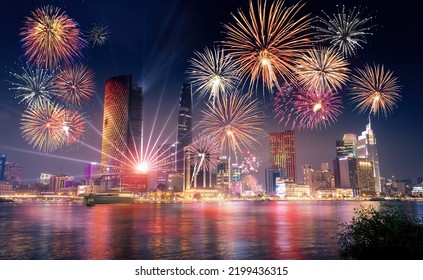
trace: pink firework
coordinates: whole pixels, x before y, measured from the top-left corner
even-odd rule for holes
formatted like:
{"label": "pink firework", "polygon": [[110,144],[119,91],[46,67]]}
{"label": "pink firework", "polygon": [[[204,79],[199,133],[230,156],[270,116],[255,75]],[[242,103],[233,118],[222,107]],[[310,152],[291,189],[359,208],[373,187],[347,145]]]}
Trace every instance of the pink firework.
{"label": "pink firework", "polygon": [[67,105],[77,106],[81,106],[85,102],[89,101],[93,94],[95,90],[94,81],[94,72],[87,67],[80,64],[75,64],[60,71],[55,80],[55,88],[59,96],[59,100]]}
{"label": "pink firework", "polygon": [[37,9],[24,21],[24,25],[20,34],[24,54],[27,58],[29,62],[47,67],[53,68],[61,63],[69,64],[73,61],[74,57],[78,58],[82,57],[81,49],[87,46],[87,42],[82,36],[78,23],[68,16],[65,12],[60,10],[60,8],[47,5]]}
{"label": "pink firework", "polygon": [[326,128],[336,121],[338,117],[342,114],[342,100],[340,95],[335,94],[328,90],[316,90],[312,91],[300,90],[295,94],[294,107],[294,113],[296,116],[293,122],[293,127],[298,123],[298,128],[311,129],[317,129]]}
{"label": "pink firework", "polygon": [[283,83],[278,92],[276,92],[273,98],[273,111],[275,114],[275,119],[278,119],[278,123],[282,123],[286,126],[293,120],[294,114],[294,99],[297,89],[293,84]]}

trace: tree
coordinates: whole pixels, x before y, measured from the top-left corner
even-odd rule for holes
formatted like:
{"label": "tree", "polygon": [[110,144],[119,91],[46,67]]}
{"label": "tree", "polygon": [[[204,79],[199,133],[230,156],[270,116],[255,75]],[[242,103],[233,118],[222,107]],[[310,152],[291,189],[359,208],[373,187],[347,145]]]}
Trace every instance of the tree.
{"label": "tree", "polygon": [[350,223],[344,223],[340,224],[341,230],[339,234],[340,250],[340,258],[346,259],[423,259],[423,228],[422,221],[407,213],[399,206],[399,205],[382,203],[378,209],[371,205],[367,207],[362,206],[358,209],[353,210],[355,214]]}

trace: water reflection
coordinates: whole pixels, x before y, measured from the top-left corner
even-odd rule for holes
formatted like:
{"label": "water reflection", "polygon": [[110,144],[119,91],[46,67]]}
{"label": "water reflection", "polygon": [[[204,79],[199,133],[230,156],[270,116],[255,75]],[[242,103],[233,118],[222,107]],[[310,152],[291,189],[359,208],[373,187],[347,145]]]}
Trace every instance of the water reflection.
{"label": "water reflection", "polygon": [[[351,201],[336,202],[332,201],[281,201],[277,202],[239,202],[175,204],[98,205],[90,208],[80,204],[0,204],[0,259],[192,259],[338,259],[337,233],[339,224],[350,220],[360,203]],[[423,217],[423,202],[405,202],[404,208],[420,217]],[[366,202],[376,206],[379,202]]]}

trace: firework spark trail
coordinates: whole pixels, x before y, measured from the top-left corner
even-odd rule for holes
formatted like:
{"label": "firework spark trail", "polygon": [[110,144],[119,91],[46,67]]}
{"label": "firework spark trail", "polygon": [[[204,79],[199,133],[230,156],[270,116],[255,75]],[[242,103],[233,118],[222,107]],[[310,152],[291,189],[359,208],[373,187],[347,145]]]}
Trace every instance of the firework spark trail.
{"label": "firework spark trail", "polygon": [[398,84],[398,78],[394,76],[392,71],[386,70],[383,65],[373,65],[373,67],[365,64],[364,69],[356,69],[356,73],[352,76],[350,95],[351,93],[351,102],[356,104],[355,109],[358,109],[360,113],[368,111],[369,115],[371,114],[375,115],[381,113],[386,117],[391,113],[396,106],[397,102],[401,100],[400,87]]}
{"label": "firework spark trail", "polygon": [[265,117],[260,108],[260,103],[257,99],[252,99],[247,95],[242,95],[237,92],[225,95],[221,98],[217,99],[215,105],[210,104],[206,104],[206,108],[202,112],[202,119],[199,124],[199,126],[204,134],[218,142],[226,153],[226,149],[235,153],[244,149],[248,149],[253,143],[259,144],[258,137],[263,135],[264,131],[262,127],[264,123]]}
{"label": "firework spark trail", "polygon": [[195,57],[189,59],[190,66],[187,70],[188,78],[200,96],[208,96],[208,99],[214,102],[215,98],[222,94],[229,92],[233,92],[236,88],[239,82],[236,67],[230,55],[226,54],[223,48],[215,47],[211,50],[206,47],[202,53],[197,51],[194,52]]}
{"label": "firework spark trail", "polygon": [[34,68],[27,64],[21,67],[22,73],[15,73],[9,72],[10,75],[15,78],[15,81],[9,81],[12,86],[8,89],[16,92],[15,97],[16,99],[20,99],[18,103],[25,103],[27,107],[34,107],[39,106],[45,103],[50,101],[53,97],[57,95],[57,91],[55,90],[53,82],[54,80],[54,72],[38,67]]}
{"label": "firework spark trail", "polygon": [[88,31],[87,29],[86,36],[89,43],[94,47],[97,45],[100,46],[104,45],[108,39],[110,33],[107,26],[100,24],[94,24]]}
{"label": "firework spark trail", "polygon": [[82,58],[81,49],[87,45],[86,39],[84,39],[77,23],[64,12],[60,8],[47,5],[37,9],[31,13],[31,16],[26,17],[20,36],[22,36],[21,40],[24,53],[30,63],[41,65],[47,68],[53,68],[59,65],[60,63],[69,64],[73,62],[74,58]]}
{"label": "firework spark trail", "polygon": [[32,147],[44,152],[52,152],[62,147],[66,139],[66,135],[63,129],[64,108],[59,104],[54,104],[46,101],[44,104],[26,109],[22,116],[21,123],[21,133],[25,141],[32,146]]}
{"label": "firework spark trail", "polygon": [[272,3],[268,9],[267,2],[258,0],[256,8],[250,0],[248,16],[240,9],[236,15],[232,14],[235,23],[225,24],[227,39],[221,43],[228,49],[238,65],[241,78],[250,80],[250,91],[254,88],[257,90],[258,83],[261,78],[264,87],[271,91],[274,85],[279,89],[278,77],[287,81],[296,81],[295,68],[295,61],[311,44],[310,36],[311,32],[310,24],[312,20],[309,15],[302,16],[296,19],[296,17],[304,5],[299,3],[289,7],[285,6],[283,1],[278,0]]}
{"label": "firework spark trail", "polygon": [[94,74],[92,70],[85,66],[81,64],[75,64],[60,70],[59,71],[54,81],[54,89],[59,93],[58,96],[59,101],[65,103],[66,105],[79,106],[86,102],[90,100],[93,95],[95,91],[94,78]]}
{"label": "firework spark trail", "polygon": [[299,78],[299,83],[310,90],[319,90],[317,91],[331,90],[336,91],[346,84],[349,72],[347,60],[339,53],[332,49],[328,49],[323,47],[311,49],[297,60],[297,71]]}
{"label": "firework spark trail", "polygon": [[358,48],[363,48],[363,45],[367,43],[367,36],[372,35],[371,31],[375,26],[370,24],[373,17],[364,17],[361,9],[355,7],[346,11],[346,6],[342,6],[342,10],[340,11],[337,5],[337,13],[330,16],[327,13],[323,12],[326,18],[318,17],[318,22],[320,22],[322,26],[316,26],[312,27],[318,32],[316,39],[321,42],[328,42],[333,47],[339,50],[345,57],[349,57],[355,55]]}

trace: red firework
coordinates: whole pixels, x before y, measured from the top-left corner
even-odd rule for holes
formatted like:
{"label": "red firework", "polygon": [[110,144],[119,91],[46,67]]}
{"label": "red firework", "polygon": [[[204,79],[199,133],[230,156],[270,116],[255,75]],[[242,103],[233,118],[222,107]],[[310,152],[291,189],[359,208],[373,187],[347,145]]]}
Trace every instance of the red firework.
{"label": "red firework", "polygon": [[60,71],[55,80],[54,84],[59,96],[59,100],[69,105],[76,106],[81,106],[83,102],[89,101],[93,94],[95,90],[94,81],[94,72],[87,67],[80,64],[76,64],[64,69]]}

